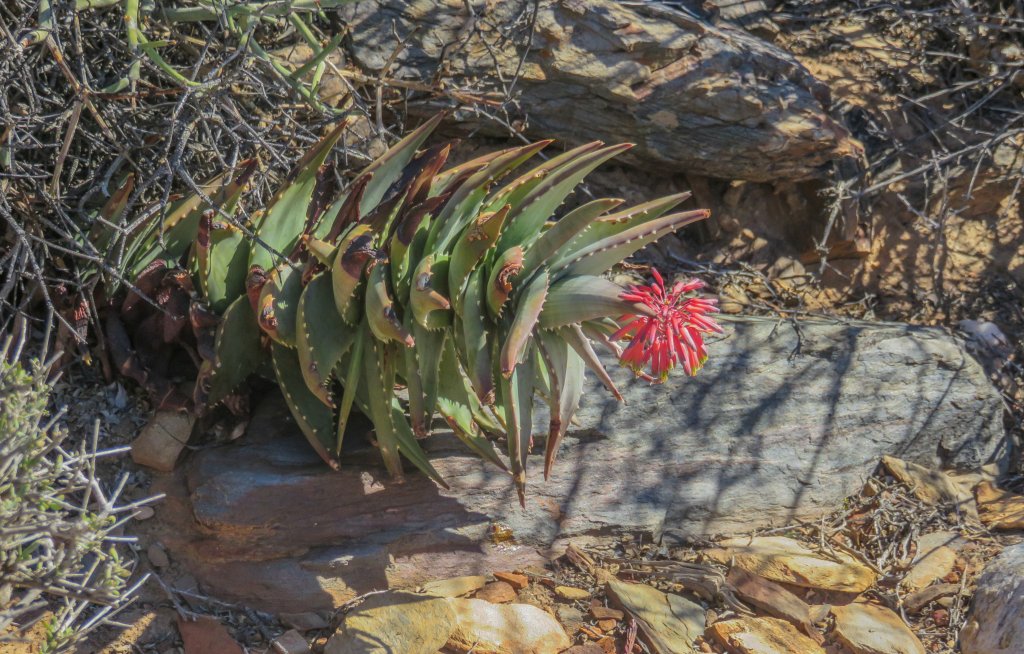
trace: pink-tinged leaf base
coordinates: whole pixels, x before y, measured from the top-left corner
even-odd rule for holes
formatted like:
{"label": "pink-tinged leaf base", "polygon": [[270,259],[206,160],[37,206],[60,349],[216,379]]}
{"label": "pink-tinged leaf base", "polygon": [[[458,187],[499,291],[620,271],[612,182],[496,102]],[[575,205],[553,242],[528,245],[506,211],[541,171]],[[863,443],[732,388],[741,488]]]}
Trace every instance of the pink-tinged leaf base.
{"label": "pink-tinged leaf base", "polygon": [[621,363],[640,375],[645,375],[643,369],[649,365],[651,375],[657,380],[664,381],[675,365],[682,365],[687,375],[694,376],[708,360],[702,334],[721,333],[722,329],[709,315],[718,312],[715,300],[692,295],[705,286],[704,282],[695,279],[688,282],[678,282],[670,290],[666,289],[662,276],[653,268],[654,284],[632,286],[620,295],[621,299],[641,304],[651,309],[652,315],[626,315],[619,321],[625,325],[612,336],[612,340],[627,339],[631,341],[620,357]]}

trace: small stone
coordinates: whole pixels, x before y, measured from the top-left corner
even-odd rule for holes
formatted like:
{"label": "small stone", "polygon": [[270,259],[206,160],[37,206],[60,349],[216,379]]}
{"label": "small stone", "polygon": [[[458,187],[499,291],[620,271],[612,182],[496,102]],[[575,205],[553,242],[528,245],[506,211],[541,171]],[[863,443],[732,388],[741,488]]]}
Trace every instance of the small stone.
{"label": "small stone", "polygon": [[170,561],[166,551],[160,543],[152,543],[147,549],[147,557],[152,565],[157,568],[165,568],[170,565]]}
{"label": "small stone", "polygon": [[568,632],[572,633],[578,631],[580,627],[584,625],[584,614],[578,609],[571,605],[560,604],[555,607],[555,612],[560,623],[565,627]]}
{"label": "small stone", "polygon": [[151,518],[155,515],[155,511],[152,507],[148,506],[140,506],[133,511],[133,515],[134,519],[141,521],[147,520]]}
{"label": "small stone", "polygon": [[320,629],[324,629],[329,626],[328,622],[319,614],[314,612],[304,612],[300,613],[282,613],[279,617],[282,623],[300,632],[305,632]]}
{"label": "small stone", "polygon": [[810,606],[793,593],[780,585],[744,571],[738,567],[734,567],[728,573],[727,580],[739,597],[756,609],[758,609],[769,616],[780,618],[792,623],[820,645],[824,642],[824,638],[814,627]]}
{"label": "small stone", "polygon": [[474,597],[486,601],[497,604],[512,602],[516,599],[516,591],[511,585],[503,581],[496,581],[487,584],[477,592]]}
{"label": "small stone", "polygon": [[737,654],[824,654],[824,650],[813,640],[799,631],[790,623],[784,620],[775,618],[754,618],[742,617],[736,619],[721,621],[709,626],[706,636],[718,642],[730,652]]}
{"label": "small stone", "polygon": [[619,605],[640,624],[641,635],[653,651],[663,654],[692,654],[692,642],[704,633],[705,611],[698,605],[678,595],[665,593],[648,585],[623,582],[613,578],[606,581],[607,592],[611,600]]}
{"label": "small stone", "polygon": [[966,623],[959,634],[962,654],[1018,654],[1024,651],[1024,543],[1005,548],[1001,554],[987,564],[977,581],[975,594],[972,600]]}
{"label": "small stone", "polygon": [[597,624],[599,628],[603,631],[607,632],[613,630],[617,624],[617,620],[608,619],[603,620],[599,620]]}
{"label": "small stone", "polygon": [[975,488],[975,494],[981,515],[981,519],[990,529],[1005,530],[1015,530],[1024,529],[1024,496],[999,489],[990,482],[984,480]]}
{"label": "small stone", "polygon": [[448,600],[405,592],[397,591],[370,596],[360,605],[347,614],[342,625],[326,644],[323,654],[435,654],[444,646],[455,625],[455,617]]}
{"label": "small stone", "polygon": [[958,593],[960,588],[958,584],[949,583],[932,585],[904,597],[903,604],[906,610],[911,614],[915,614],[933,601],[940,601]]}
{"label": "small stone", "polygon": [[933,621],[937,627],[943,627],[948,626],[949,622],[949,614],[948,610],[944,609],[937,609],[932,613],[932,617]]}
{"label": "small stone", "polygon": [[554,589],[556,596],[567,601],[575,601],[588,599],[592,596],[590,592],[579,588],[564,586],[556,586]]}
{"label": "small stone", "polygon": [[952,532],[935,532],[922,536],[918,541],[918,549],[912,563],[912,567],[900,582],[904,590],[911,593],[929,586],[933,582],[946,576],[952,572],[957,560],[957,550],[962,542],[958,535]]}
{"label": "small stone", "polygon": [[595,619],[600,620],[604,619],[621,620],[624,618],[624,613],[619,610],[606,607],[597,603],[591,605],[590,610],[590,615]]}
{"label": "small stone", "polygon": [[492,574],[497,580],[506,582],[513,586],[517,591],[525,589],[528,585],[528,576],[511,572],[496,572]]}
{"label": "small stone", "polygon": [[174,411],[158,411],[144,428],[141,433],[131,444],[131,455],[134,462],[163,472],[169,472],[174,470],[178,457],[190,438],[195,419],[191,413]]}
{"label": "small stone", "polygon": [[455,626],[446,645],[447,649],[460,654],[471,652],[475,654],[557,654],[568,648],[572,643],[558,622],[549,614],[535,607],[524,604],[511,604],[497,605],[477,599],[449,599],[455,618]]}
{"label": "small stone", "polygon": [[855,654],[925,654],[924,646],[896,613],[882,606],[858,602],[844,606],[832,606],[832,613],[836,620],[835,633],[838,639]]}
{"label": "small stone", "polygon": [[229,634],[224,626],[214,618],[206,616],[200,616],[195,621],[178,618],[177,625],[187,654],[242,654],[242,648]]}
{"label": "small stone", "polygon": [[562,654],[605,654],[605,650],[598,643],[588,643],[583,645],[576,645],[564,651]]}
{"label": "small stone", "polygon": [[827,556],[818,553],[802,542],[786,537],[744,537],[724,540],[720,544],[720,548],[705,551],[704,555],[713,560],[726,565],[732,564],[749,573],[774,581],[793,584],[798,586],[844,592],[861,593],[875,583],[877,576],[869,567],[845,552],[837,551]]}
{"label": "small stone", "polygon": [[272,641],[271,651],[277,654],[311,654],[311,649],[303,636],[297,631],[293,629],[286,632]]}
{"label": "small stone", "polygon": [[776,618],[763,618],[741,617],[736,619],[717,622],[708,627],[707,637],[716,641],[731,652],[738,654],[792,654],[796,652],[803,654],[824,654],[824,650],[814,641],[800,633],[792,623]]}
{"label": "small stone", "polygon": [[425,594],[441,597],[460,597],[481,589],[487,584],[487,578],[480,575],[473,576],[463,576],[429,582],[420,587],[419,591]]}

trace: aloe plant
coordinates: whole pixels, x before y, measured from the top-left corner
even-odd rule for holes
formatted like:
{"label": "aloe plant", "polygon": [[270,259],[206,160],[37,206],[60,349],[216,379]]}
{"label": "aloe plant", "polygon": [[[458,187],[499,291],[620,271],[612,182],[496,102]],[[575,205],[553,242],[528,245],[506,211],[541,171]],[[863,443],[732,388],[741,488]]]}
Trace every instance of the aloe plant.
{"label": "aloe plant", "polygon": [[[694,375],[706,357],[701,335],[716,330],[713,301],[694,297],[699,281],[666,289],[659,275],[653,285],[625,289],[601,275],[641,247],[709,215],[704,210],[671,213],[688,195],[671,195],[623,210],[618,199],[596,199],[552,220],[562,203],[589,172],[631,146],[588,143],[521,171],[550,141],[502,150],[446,169],[450,145],[421,148],[442,117],[436,116],[398,143],[335,197],[326,160],[346,127],[340,123],[305,155],[267,205],[246,225],[237,218],[236,207],[253,165],[247,163],[233,179],[226,175],[206,186],[216,210],[194,196],[177,201],[161,224],[128,239],[126,276],[138,287],[121,302],[120,320],[133,332],[166,343],[190,331],[200,371],[193,401],[197,411],[231,400],[249,376],[270,368],[304,434],[322,458],[336,468],[351,411],[358,409],[372,420],[383,461],[391,476],[402,477],[402,456],[444,487],[444,483],[418,443],[439,414],[471,451],[505,469],[492,437],[506,438],[508,469],[523,500],[536,397],[547,404],[550,416],[545,455],[545,478],[580,400],[585,370],[592,370],[615,396],[622,398],[594,350],[594,341],[622,355],[617,340],[632,338],[623,362],[657,382],[677,363]],[[123,342],[113,349],[118,366],[151,377]],[[167,310],[143,317],[147,291]],[[653,376],[641,371],[649,363]]]}

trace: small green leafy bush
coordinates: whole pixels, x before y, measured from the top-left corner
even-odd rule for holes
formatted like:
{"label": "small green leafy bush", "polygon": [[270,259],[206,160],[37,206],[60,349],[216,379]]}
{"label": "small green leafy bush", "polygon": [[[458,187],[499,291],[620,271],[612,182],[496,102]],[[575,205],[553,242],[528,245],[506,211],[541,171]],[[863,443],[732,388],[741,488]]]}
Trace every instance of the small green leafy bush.
{"label": "small green leafy bush", "polygon": [[47,381],[47,366],[35,361],[24,366],[9,346],[0,351],[0,641],[20,639],[19,629],[44,616],[42,652],[64,651],[109,617],[130,595],[126,584],[131,571],[110,535],[127,509],[115,505],[116,495],[107,496],[95,474],[95,433],[91,451],[83,446],[72,453],[61,447],[68,434],[56,424],[59,415],[49,415],[48,406],[51,388]]}

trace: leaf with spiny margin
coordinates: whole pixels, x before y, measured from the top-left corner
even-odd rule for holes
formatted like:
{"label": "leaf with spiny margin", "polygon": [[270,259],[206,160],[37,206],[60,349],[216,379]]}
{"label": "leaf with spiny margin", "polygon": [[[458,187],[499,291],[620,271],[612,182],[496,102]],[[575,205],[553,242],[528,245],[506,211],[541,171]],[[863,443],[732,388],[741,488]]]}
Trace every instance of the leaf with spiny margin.
{"label": "leaf with spiny margin", "polygon": [[410,348],[414,346],[415,342],[410,332],[406,329],[397,313],[386,282],[390,276],[388,263],[377,263],[371,269],[367,283],[365,301],[365,315],[369,326],[375,337],[381,341],[394,341]]}
{"label": "leaf with spiny margin", "polygon": [[685,226],[706,218],[711,214],[706,210],[697,210],[668,215],[630,228],[620,233],[598,241],[580,250],[571,258],[556,266],[552,266],[552,271],[559,277],[567,275],[596,275],[601,274],[648,244]]}
{"label": "leaf with spiny margin", "polygon": [[643,305],[624,300],[620,296],[626,289],[603,277],[588,275],[569,276],[551,285],[548,299],[539,318],[539,326],[543,329],[551,329],[607,316],[617,317],[627,313],[648,313]]}
{"label": "leaf with spiny margin", "polygon": [[449,264],[448,285],[451,300],[456,313],[461,314],[463,293],[470,274],[482,260],[485,254],[495,243],[510,208],[506,206],[495,212],[482,214],[466,228],[455,243]]}
{"label": "leaf with spiny margin", "polygon": [[545,304],[548,295],[549,279],[547,272],[542,270],[532,279],[519,296],[517,302],[517,310],[510,326],[502,348],[500,361],[502,375],[509,376],[520,359],[524,349],[534,330]]}
{"label": "leaf with spiny margin", "polygon": [[585,335],[579,325],[574,324],[569,326],[558,328],[556,332],[579,356],[590,369],[594,372],[609,391],[620,401],[625,401],[594,350],[590,341]]}
{"label": "leaf with spiny margin", "polygon": [[445,343],[444,350],[439,366],[437,408],[455,435],[475,453],[505,470],[507,469],[495,450],[491,441],[482,434],[475,418],[474,406],[480,408],[478,400],[467,386],[464,376],[459,368],[454,345],[450,341]]}
{"label": "leaf with spiny margin", "polygon": [[[211,208],[197,192],[172,204],[162,221],[151,221],[146,228],[130,236],[126,246],[124,260],[132,263],[132,268],[128,273],[131,278],[137,277],[154,259],[161,258],[178,260],[189,250],[196,238],[202,213]],[[257,167],[256,160],[245,160],[238,174],[228,181],[229,172],[218,175],[201,187],[204,194],[208,197],[227,214],[233,215],[237,202]]]}
{"label": "leaf with spiny margin", "polygon": [[372,174],[363,192],[360,207],[360,215],[365,215],[378,205],[391,185],[401,176],[402,171],[415,155],[418,149],[442,120],[445,114],[438,113],[393,146],[384,154],[367,167],[363,172]]}
{"label": "leaf with spiny margin", "polygon": [[333,227],[347,196],[347,193],[342,193],[336,198],[320,217],[317,223],[309,234],[310,237],[322,240],[326,240],[327,236]]}
{"label": "leaf with spiny margin", "polygon": [[399,451],[422,472],[432,479],[444,489],[450,490],[450,486],[443,479],[430,462],[426,454],[418,442],[407,420],[406,415],[397,398],[391,397],[392,422]]}
{"label": "leaf with spiny margin", "polygon": [[221,313],[238,297],[245,294],[245,280],[247,273],[247,263],[248,255],[245,236],[238,227],[220,220],[214,215],[209,236],[210,245],[206,258],[206,269],[200,272],[201,278],[205,280],[204,291],[208,303],[215,312]]}
{"label": "leaf with spiny margin", "polygon": [[395,348],[367,337],[364,343],[363,362],[364,387],[367,398],[367,409],[375,429],[377,444],[388,472],[395,480],[403,479],[403,472],[391,409],[391,400],[394,394],[395,368],[394,355],[387,351]]}
{"label": "leaf with spiny margin", "polygon": [[489,185],[509,171],[517,167],[533,156],[549,143],[544,141],[516,148],[511,148],[492,160],[487,166],[471,175],[454,193],[433,222],[427,247],[432,251],[446,251],[451,244],[463,231],[477,215],[480,205],[486,196]]}
{"label": "leaf with spiny margin", "polygon": [[327,273],[320,273],[313,277],[303,290],[298,303],[297,320],[296,347],[303,377],[310,391],[328,406],[334,406],[328,388],[332,373],[354,340],[354,330],[344,324],[335,307],[330,278]]}
{"label": "leaf with spiny margin", "polygon": [[348,324],[355,324],[359,314],[356,300],[356,291],[363,279],[363,273],[366,263],[375,256],[372,251],[373,233],[367,225],[354,225],[341,237],[331,268],[332,289],[337,311]]}
{"label": "leaf with spiny margin", "polygon": [[503,309],[513,290],[513,280],[521,274],[524,255],[523,247],[515,246],[502,253],[493,263],[486,286],[486,301],[492,317],[496,318],[501,316]]}
{"label": "leaf with spiny margin", "polygon": [[399,301],[403,305],[408,302],[412,276],[415,267],[421,259],[427,238],[432,214],[444,199],[442,198],[429,198],[422,203],[411,208],[402,218],[391,238],[389,252],[392,274],[392,283]]}
{"label": "leaf with spiny margin", "polygon": [[494,383],[492,374],[491,347],[489,342],[493,329],[486,319],[483,304],[483,287],[485,279],[482,268],[478,268],[471,274],[465,293],[463,310],[456,325],[461,325],[462,338],[460,343],[465,352],[465,368],[471,385],[479,400],[484,403],[491,403],[494,392]]}
{"label": "leaf with spiny margin", "polygon": [[216,332],[215,343],[216,360],[209,375],[206,397],[202,404],[209,407],[217,405],[226,397],[240,387],[251,374],[255,373],[264,357],[260,340],[260,330],[250,304],[245,296],[240,296],[228,307]]}
{"label": "leaf with spiny margin", "polygon": [[333,411],[322,403],[320,399],[310,392],[301,374],[299,360],[295,351],[275,342],[271,344],[271,352],[276,379],[292,414],[308,441],[327,464],[336,471],[339,467],[338,461],[331,455],[329,448],[334,444],[335,432]]}
{"label": "leaf with spiny margin", "polygon": [[533,403],[534,357],[528,352],[507,379],[503,376],[498,380],[506,413],[508,432],[507,443],[513,481],[518,493],[521,505],[525,507],[526,464],[532,432],[532,411]]}
{"label": "leaf with spiny margin", "polygon": [[602,141],[593,141],[557,155],[531,169],[503,187],[488,200],[487,211],[506,203],[515,207],[555,170],[585,154],[604,146]]}
{"label": "leaf with spiny margin", "polygon": [[585,364],[576,352],[570,349],[565,340],[550,332],[540,332],[538,345],[543,351],[545,363],[548,367],[551,382],[550,415],[549,430],[545,450],[545,466],[544,475],[546,480],[550,478],[559,446],[579,405],[584,386]]}
{"label": "leaf with spiny margin", "polygon": [[418,437],[428,435],[437,403],[439,367],[447,334],[444,330],[431,331],[424,328],[407,315],[406,327],[412,333],[416,343],[416,347],[404,348],[404,376],[408,389],[410,421],[414,432]]}
{"label": "leaf with spiny margin", "polygon": [[338,369],[344,366],[345,372],[343,377],[336,373],[343,385],[343,392],[338,411],[335,450],[336,454],[340,456],[344,437],[353,405],[363,381],[363,357],[367,342],[371,337],[366,326],[362,324],[353,330],[353,344],[349,353],[339,362]]}
{"label": "leaf with spiny margin", "polygon": [[306,248],[318,262],[328,267],[332,266],[336,254],[338,250],[337,246],[314,237],[310,237],[305,240]]}
{"label": "leaf with spiny margin", "polygon": [[587,229],[578,234],[549,258],[549,263],[552,268],[556,268],[566,260],[571,258],[582,249],[598,241],[612,237],[629,229],[656,219],[691,197],[689,192],[684,192],[637,205],[610,215],[602,216],[592,221]]}
{"label": "leaf with spiny margin", "polygon": [[259,312],[257,319],[259,325],[274,341],[291,348],[295,347],[298,303],[302,292],[301,272],[296,270],[286,262],[272,270],[261,290],[258,302]]}
{"label": "leaf with spiny margin", "polygon": [[566,244],[590,226],[599,216],[621,204],[624,200],[618,199],[597,199],[573,210],[557,221],[534,242],[530,246],[526,252],[523,261],[523,274],[527,275],[546,263],[551,258]]}
{"label": "leaf with spiny margin", "polygon": [[135,179],[134,173],[129,173],[125,178],[122,184],[115,191],[100,210],[98,215],[90,229],[89,240],[99,253],[107,251],[112,238],[117,231],[117,226],[123,215],[134,187]]}
{"label": "leaf with spiny margin", "polygon": [[[252,242],[249,266],[257,265],[269,270],[278,264],[278,254],[286,256],[294,249],[305,229],[308,209],[318,182],[318,171],[350,122],[346,119],[340,123],[303,156],[269,202],[265,213],[254,231],[260,242]],[[276,252],[268,251],[268,247]]]}
{"label": "leaf with spiny margin", "polygon": [[509,216],[507,225],[499,241],[498,249],[503,250],[514,245],[530,243],[539,235],[544,224],[567,197],[586,176],[605,161],[630,148],[630,143],[607,147],[584,154],[556,169],[522,199]]}
{"label": "leaf with spiny margin", "polygon": [[419,325],[430,330],[438,330],[452,324],[451,304],[447,298],[448,257],[440,257],[435,260],[435,255],[430,254],[421,259],[413,275],[409,302],[414,318]]}

